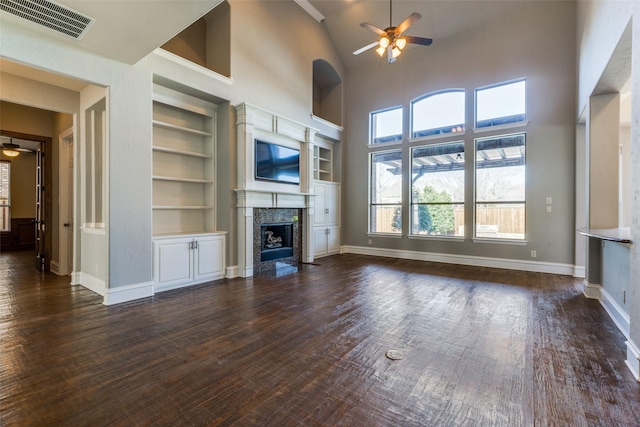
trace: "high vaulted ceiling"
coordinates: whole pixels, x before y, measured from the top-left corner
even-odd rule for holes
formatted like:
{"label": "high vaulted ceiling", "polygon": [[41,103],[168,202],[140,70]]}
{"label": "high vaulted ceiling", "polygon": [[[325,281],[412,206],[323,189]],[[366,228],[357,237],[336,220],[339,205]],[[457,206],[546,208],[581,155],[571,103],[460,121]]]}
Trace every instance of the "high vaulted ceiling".
{"label": "high vaulted ceiling", "polygon": [[[307,0],[325,17],[323,24],[326,28],[347,68],[356,67],[378,59],[373,49],[355,57],[351,52],[377,40],[374,34],[360,27],[360,23],[367,22],[383,29],[390,25],[396,26],[414,11],[423,16],[405,34],[430,38],[436,43],[441,39],[477,26],[493,22],[498,23],[507,16],[534,0],[394,0],[391,5],[392,19],[390,23],[390,2],[386,0]],[[6,12],[0,12],[0,22],[13,21],[71,44],[123,62],[133,64],[171,38],[219,4],[223,0],[147,0],[143,1],[111,0],[54,0],[63,5],[96,20],[81,40],[77,40],[16,17]],[[412,51],[427,54],[429,47],[412,46]],[[268,2],[277,0],[255,0]]]}
{"label": "high vaulted ceiling", "polygon": [[[352,52],[377,40],[376,35],[360,26],[361,22],[368,22],[382,29],[391,26],[396,26],[413,12],[418,12],[423,16],[405,33],[409,35],[430,38],[437,44],[438,40],[492,22],[499,24],[500,20],[528,5],[530,0],[501,0],[497,1],[473,0],[392,0],[392,21],[390,26],[390,2],[386,0],[308,0],[325,18],[323,23],[326,27],[346,67],[350,68],[367,64],[369,62],[380,59],[373,49],[354,57]],[[418,52],[427,55],[430,47],[412,46],[412,53]]]}

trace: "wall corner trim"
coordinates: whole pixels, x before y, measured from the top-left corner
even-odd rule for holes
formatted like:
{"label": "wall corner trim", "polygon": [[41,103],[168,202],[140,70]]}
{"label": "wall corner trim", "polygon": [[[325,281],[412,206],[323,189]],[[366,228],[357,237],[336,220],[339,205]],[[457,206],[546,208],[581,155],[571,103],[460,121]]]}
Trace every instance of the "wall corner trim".
{"label": "wall corner trim", "polygon": [[111,305],[118,304],[143,298],[154,296],[154,284],[151,280],[150,282],[146,282],[107,289],[104,295],[103,305]]}
{"label": "wall corner trim", "polygon": [[599,284],[594,284],[589,282],[585,279],[583,283],[583,292],[584,296],[591,299],[595,299],[600,300],[601,296],[600,291],[601,293],[602,286]]}
{"label": "wall corner trim", "polygon": [[227,266],[226,271],[225,278],[229,279],[233,278],[240,277],[240,273],[239,266],[235,265],[236,266]]}
{"label": "wall corner trim", "polygon": [[640,352],[635,344],[630,340],[625,342],[627,349],[627,357],[625,362],[627,366],[637,381],[640,382]]}

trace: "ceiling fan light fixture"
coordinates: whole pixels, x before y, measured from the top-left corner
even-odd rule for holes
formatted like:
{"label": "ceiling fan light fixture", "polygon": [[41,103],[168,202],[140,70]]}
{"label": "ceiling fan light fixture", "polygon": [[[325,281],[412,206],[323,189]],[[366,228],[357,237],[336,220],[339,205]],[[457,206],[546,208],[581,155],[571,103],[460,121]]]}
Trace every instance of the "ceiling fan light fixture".
{"label": "ceiling fan light fixture", "polygon": [[378,47],[376,50],[376,54],[377,52],[379,56],[382,57],[386,51],[386,48],[382,47]]}
{"label": "ceiling fan light fixture", "polygon": [[2,148],[2,152],[5,156],[13,158],[18,156],[21,153],[16,149],[20,147],[16,144],[10,143],[5,143]]}
{"label": "ceiling fan light fixture", "polygon": [[384,36],[380,38],[379,44],[382,49],[383,47],[383,49],[388,47],[390,43],[390,41],[388,37]]}
{"label": "ceiling fan light fixture", "polygon": [[398,49],[402,50],[405,48],[407,41],[404,37],[401,37],[396,40],[395,45]]}
{"label": "ceiling fan light fixture", "polygon": [[397,58],[403,52],[397,47],[393,47],[392,50],[392,56],[393,58]]}
{"label": "ceiling fan light fixture", "polygon": [[10,149],[3,149],[2,151],[5,156],[10,157],[16,157],[20,154],[19,151],[14,150]]}

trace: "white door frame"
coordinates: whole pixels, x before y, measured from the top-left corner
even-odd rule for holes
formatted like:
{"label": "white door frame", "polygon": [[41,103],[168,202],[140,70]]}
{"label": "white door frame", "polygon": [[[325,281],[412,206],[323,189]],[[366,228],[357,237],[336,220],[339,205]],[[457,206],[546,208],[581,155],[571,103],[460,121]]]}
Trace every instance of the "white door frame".
{"label": "white door frame", "polygon": [[58,275],[70,275],[73,270],[74,261],[72,257],[74,240],[73,239],[74,221],[73,202],[74,156],[73,152],[74,140],[74,128],[71,127],[60,134],[58,143],[59,151],[59,202],[58,206],[59,212],[59,244],[58,251],[59,257]]}

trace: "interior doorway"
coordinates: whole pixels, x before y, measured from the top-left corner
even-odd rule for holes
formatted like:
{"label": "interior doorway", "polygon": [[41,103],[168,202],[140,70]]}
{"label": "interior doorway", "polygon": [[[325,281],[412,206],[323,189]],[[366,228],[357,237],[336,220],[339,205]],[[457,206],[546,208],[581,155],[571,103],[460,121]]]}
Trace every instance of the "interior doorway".
{"label": "interior doorway", "polygon": [[8,226],[3,232],[3,250],[33,250],[33,266],[41,271],[49,271],[49,262],[52,252],[51,247],[52,243],[51,228],[46,226],[52,222],[51,170],[51,156],[46,154],[50,151],[52,141],[50,137],[1,129],[0,137],[19,147],[18,155],[14,157],[8,157],[3,154],[3,160],[11,162],[11,175],[9,179],[11,186],[9,191]]}

